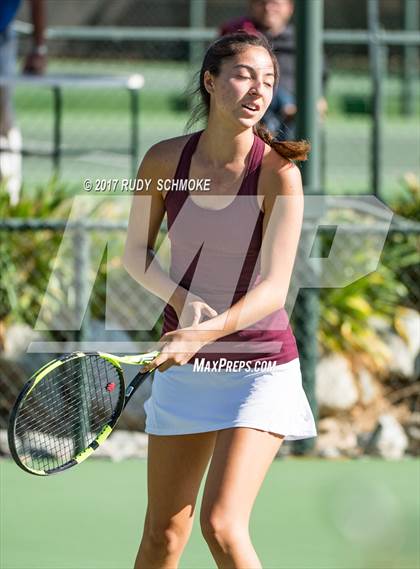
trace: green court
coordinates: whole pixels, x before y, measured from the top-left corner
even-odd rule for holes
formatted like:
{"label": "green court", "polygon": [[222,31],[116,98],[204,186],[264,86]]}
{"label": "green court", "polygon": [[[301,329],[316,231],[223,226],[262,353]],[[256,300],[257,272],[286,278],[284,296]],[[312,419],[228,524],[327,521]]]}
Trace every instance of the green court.
{"label": "green court", "polygon": [[[307,458],[277,459],[271,467],[256,502],[251,522],[251,535],[265,569],[417,569],[420,565],[420,487],[420,460],[410,459],[396,462],[371,459],[355,461],[330,461]],[[9,460],[0,461],[1,487],[1,549],[0,568],[7,569],[128,569],[132,567],[146,507],[146,460],[129,460],[118,463],[92,459],[78,468],[58,476],[45,478],[33,477],[22,472]],[[182,569],[204,569],[216,567],[201,536],[197,511],[193,533],[180,565]]]}

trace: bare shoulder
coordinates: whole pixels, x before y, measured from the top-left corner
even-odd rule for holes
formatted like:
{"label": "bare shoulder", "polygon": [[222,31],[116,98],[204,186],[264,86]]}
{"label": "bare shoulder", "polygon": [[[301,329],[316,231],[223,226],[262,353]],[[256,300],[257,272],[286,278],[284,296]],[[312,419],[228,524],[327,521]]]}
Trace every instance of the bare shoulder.
{"label": "bare shoulder", "polygon": [[160,177],[171,177],[174,175],[183,147],[192,135],[188,134],[160,141],[149,148],[143,160],[143,165],[149,168],[153,168],[157,173],[158,171]]}
{"label": "bare shoulder", "polygon": [[279,154],[271,147],[267,145],[265,151],[261,168],[259,186],[259,194],[267,198],[282,195],[303,195],[301,172],[294,162],[283,157]]}

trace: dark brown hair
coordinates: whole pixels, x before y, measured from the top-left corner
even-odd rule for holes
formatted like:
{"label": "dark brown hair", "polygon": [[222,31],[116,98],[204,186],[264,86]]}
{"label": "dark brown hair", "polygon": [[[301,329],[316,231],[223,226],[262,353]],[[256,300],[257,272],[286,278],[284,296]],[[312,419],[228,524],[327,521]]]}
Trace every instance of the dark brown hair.
{"label": "dark brown hair", "polygon": [[[275,79],[274,89],[277,85],[279,78],[279,69],[277,60],[267,40],[262,34],[253,35],[240,31],[236,33],[226,35],[215,41],[208,49],[205,55],[199,75],[199,84],[193,93],[199,96],[199,103],[193,108],[185,130],[190,130],[196,122],[207,117],[210,109],[210,95],[204,85],[204,75],[207,70],[214,76],[219,76],[221,66],[224,60],[234,56],[251,46],[262,47],[266,49],[270,56],[273,64]],[[262,140],[268,144],[279,154],[286,159],[300,161],[307,160],[310,144],[306,141],[278,141],[268,129],[259,122],[253,127],[254,131]]]}

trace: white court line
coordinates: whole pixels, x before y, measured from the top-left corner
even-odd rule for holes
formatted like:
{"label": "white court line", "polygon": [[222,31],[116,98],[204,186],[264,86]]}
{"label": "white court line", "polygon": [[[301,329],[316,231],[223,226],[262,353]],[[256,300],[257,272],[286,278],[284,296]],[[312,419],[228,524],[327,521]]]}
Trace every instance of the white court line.
{"label": "white court line", "polygon": [[50,151],[53,147],[52,144],[44,141],[33,140],[29,140],[23,135],[24,136],[23,140],[24,144],[23,145],[26,150],[34,150],[41,149],[46,151]]}
{"label": "white court line", "polygon": [[[70,155],[62,156],[62,160],[74,160],[103,165],[110,165],[123,168],[127,168],[130,160],[130,156],[127,152],[126,156],[116,153],[106,151],[102,151],[90,151],[78,156]],[[52,152],[53,148],[52,144],[48,142],[24,138],[24,146],[25,150],[32,151],[40,150]],[[69,144],[65,144],[61,146],[61,150],[64,151],[73,147]]]}
{"label": "white court line", "polygon": [[130,155],[128,154],[124,156],[120,154],[104,151],[93,151],[74,158],[77,160],[84,162],[107,165],[117,166],[118,167],[125,168],[129,165]]}

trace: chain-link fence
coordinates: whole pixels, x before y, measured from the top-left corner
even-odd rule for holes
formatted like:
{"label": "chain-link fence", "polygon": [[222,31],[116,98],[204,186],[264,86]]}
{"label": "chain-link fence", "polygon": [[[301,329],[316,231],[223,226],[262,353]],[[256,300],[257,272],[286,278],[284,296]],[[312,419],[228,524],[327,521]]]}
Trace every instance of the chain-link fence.
{"label": "chain-link fence", "polygon": [[[401,178],[405,173],[417,170],[420,147],[417,125],[420,113],[419,82],[419,38],[417,21],[405,22],[405,14],[414,3],[388,1],[380,1],[377,25],[380,32],[369,35],[368,2],[360,1],[355,11],[351,1],[326,2],[324,43],[328,72],[325,93],[329,109],[324,123],[323,188],[328,194],[372,193],[376,168],[379,173],[379,193],[386,201],[401,189]],[[106,4],[95,1],[55,0],[47,3],[49,18],[49,73],[95,75],[129,75],[140,72],[146,80],[141,94],[139,161],[149,147],[161,139],[179,135],[183,132],[188,115],[189,100],[185,93],[191,86],[192,75],[197,69],[203,49],[218,33],[218,27],[225,21],[246,14],[246,2],[194,1],[183,0],[150,2],[129,0]],[[60,178],[75,189],[79,188],[84,177],[123,177],[133,173],[128,149],[130,140],[130,106],[125,89],[118,90],[85,88],[77,90],[68,85],[63,90],[62,150],[66,156],[61,165]],[[51,151],[53,146],[53,93],[46,87],[17,86],[15,96],[18,120],[22,130],[25,149]],[[34,184],[45,182],[53,172],[47,158],[27,156],[24,161],[24,176],[28,193]],[[22,33],[20,54],[27,51],[28,35]],[[403,30],[412,35],[398,36],[397,30]],[[72,151],[75,147],[82,150],[76,157]],[[379,106],[379,114],[375,115],[375,100]],[[379,90],[381,99],[372,97]],[[28,19],[24,10],[20,18]],[[375,81],[374,69],[380,82]],[[375,155],[374,138],[378,149]]]}
{"label": "chain-link fence", "polygon": [[[144,77],[138,117],[134,114],[139,133],[133,129],[133,98],[126,84],[118,88],[66,85],[61,88],[60,163],[54,162],[54,138],[56,133],[57,90],[50,86],[17,85],[14,92],[17,120],[23,134],[24,170],[23,206],[15,215],[26,220],[5,219],[0,226],[0,375],[0,428],[5,426],[10,406],[24,381],[54,354],[54,345],[71,347],[73,342],[92,341],[142,347],[158,338],[163,304],[131,279],[120,264],[127,223],[113,219],[127,219],[126,199],[118,218],[115,205],[106,210],[98,221],[91,219],[73,224],[50,219],[66,219],[70,211],[57,209],[51,217],[46,202],[58,193],[55,181],[49,186],[52,175],[57,174],[65,196],[81,193],[84,178],[117,180],[131,176],[134,166],[153,143],[183,133],[191,102],[187,94],[203,50],[217,34],[220,23],[244,14],[247,4],[239,0],[172,0],[103,2],[99,0],[51,0],[47,2],[49,63],[48,75],[129,78],[138,73]],[[324,45],[328,71],[325,93],[329,109],[323,125],[322,189],[330,195],[372,194],[376,178],[380,179],[379,197],[391,203],[397,194],[406,195],[404,177],[418,169],[420,100],[418,71],[419,53],[418,16],[407,23],[409,1],[380,0],[379,29],[369,34],[368,1],[360,1],[356,11],[352,0],[325,0]],[[404,389],[415,375],[414,355],[403,370],[393,370],[389,360],[398,358],[410,341],[401,322],[402,309],[418,315],[420,272],[418,266],[419,242],[417,226],[392,226],[378,265],[351,285],[318,287],[310,296],[302,289],[290,313],[296,332],[304,373],[314,358],[337,352],[370,367],[379,375],[388,373],[388,388]],[[19,15],[20,57],[28,50],[29,37],[27,6]],[[333,229],[319,227],[320,259],[329,257]],[[317,339],[299,337],[300,323],[316,317]],[[407,397],[412,412],[419,413],[418,390]],[[29,342],[53,342],[37,352],[26,353]],[[295,274],[304,283],[307,264],[297,263]],[[346,260],[349,248],[343,241],[337,256]],[[418,211],[400,211],[401,215],[418,219]],[[168,264],[168,253],[161,249],[162,262]],[[368,228],[375,232],[375,221]],[[128,426],[142,427],[135,421]]]}
{"label": "chain-link fence", "polygon": [[[0,427],[6,427],[9,411],[21,387],[31,374],[54,356],[54,348],[64,352],[81,346],[110,352],[145,351],[159,338],[163,302],[134,281],[122,267],[121,256],[127,224],[120,222],[87,221],[75,223],[35,220],[10,220],[0,223],[0,312],[2,353],[0,359]],[[418,224],[407,227],[392,226],[389,232],[379,224],[356,226],[350,223],[343,231],[329,277],[321,274],[320,285],[331,284],[318,292],[316,312],[321,312],[315,346],[321,358],[330,352],[342,353],[350,360],[359,360],[381,374],[381,368],[396,354],[388,353],[391,335],[399,335],[402,343],[407,341],[403,327],[395,325],[399,310],[417,311],[420,299],[420,269],[418,263],[420,244]],[[379,232],[387,236],[377,269],[358,280],[355,267],[369,264],[377,253],[375,235]],[[320,258],[328,259],[332,251],[334,233],[331,227],[319,226],[317,235],[320,241]],[[297,302],[289,313],[297,338],[299,323],[314,317],[298,295]],[[300,259],[298,254],[290,294],[295,295],[296,283],[314,267],[308,266],[309,258]],[[334,279],[352,269],[355,273],[348,286],[333,287]],[[159,240],[159,261],[167,269],[169,261],[162,231]],[[419,394],[413,391],[409,404],[413,412],[420,412]],[[307,352],[314,349],[313,345],[299,344],[301,362],[305,365]],[[314,230],[305,223],[302,243]],[[142,426],[140,417],[138,423],[131,421],[130,428]],[[394,374],[394,383],[401,384],[400,376]],[[352,240],[358,246],[353,250],[349,245]],[[416,379],[414,370],[409,381]],[[32,352],[26,351],[32,342]]]}

